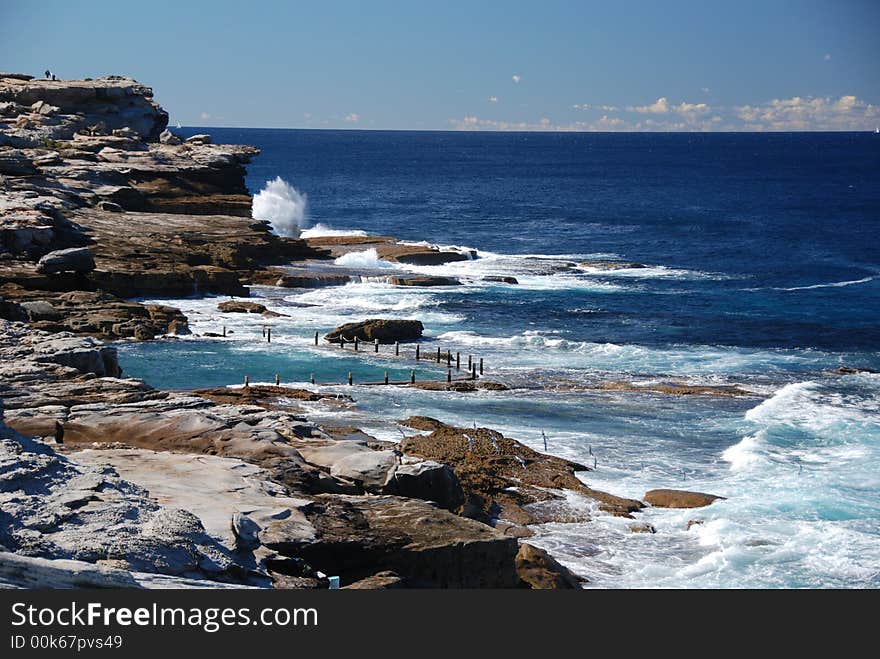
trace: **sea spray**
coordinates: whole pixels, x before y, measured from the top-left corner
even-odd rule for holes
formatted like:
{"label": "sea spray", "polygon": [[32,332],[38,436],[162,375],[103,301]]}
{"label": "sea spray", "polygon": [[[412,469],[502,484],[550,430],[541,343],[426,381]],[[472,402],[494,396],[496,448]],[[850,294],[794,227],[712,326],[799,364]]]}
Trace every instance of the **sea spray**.
{"label": "sea spray", "polygon": [[342,266],[360,268],[379,268],[383,269],[395,267],[392,263],[380,259],[375,248],[371,248],[366,250],[347,253],[335,259],[334,264]]}
{"label": "sea spray", "polygon": [[307,196],[300,193],[292,186],[279,176],[267,183],[261,191],[254,196],[252,208],[252,218],[259,220],[269,221],[274,232],[280,236],[291,237],[299,237],[301,229],[305,228],[306,219]]}

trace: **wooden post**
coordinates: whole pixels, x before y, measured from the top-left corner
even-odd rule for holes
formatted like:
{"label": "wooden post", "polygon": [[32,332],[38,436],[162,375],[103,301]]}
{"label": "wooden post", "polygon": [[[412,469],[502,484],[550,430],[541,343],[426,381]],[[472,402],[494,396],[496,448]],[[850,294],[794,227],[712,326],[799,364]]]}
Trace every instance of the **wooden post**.
{"label": "wooden post", "polygon": [[358,351],[359,343],[359,337],[356,335],[354,339],[354,351],[356,352]]}
{"label": "wooden post", "polygon": [[480,358],[479,367],[480,376],[481,375],[483,375],[484,367],[483,362],[483,358]]}
{"label": "wooden post", "polygon": [[271,343],[271,327],[270,327],[268,328],[267,329],[267,335],[266,333],[268,343]]}
{"label": "wooden post", "polygon": [[225,337],[226,337],[226,326],[224,325],[222,329],[222,336]]}
{"label": "wooden post", "polygon": [[265,326],[261,326],[262,332],[262,337],[265,338],[266,334],[266,330]]}
{"label": "wooden post", "polygon": [[447,383],[451,383],[452,379],[452,373],[451,369],[448,369],[447,372]]}
{"label": "wooden post", "polygon": [[415,384],[415,371],[413,370],[411,370],[410,382],[411,384]]}
{"label": "wooden post", "polygon": [[396,341],[395,344],[395,356],[399,356],[399,350],[400,346],[399,341]]}
{"label": "wooden post", "polygon": [[468,365],[467,370],[470,371],[471,371],[472,367],[472,355],[469,355],[468,358]]}
{"label": "wooden post", "polygon": [[472,366],[471,375],[471,379],[474,380],[476,379],[476,364],[473,364]]}
{"label": "wooden post", "polygon": [[351,372],[349,372],[348,375],[348,384],[350,387],[353,383],[353,377]]}
{"label": "wooden post", "polygon": [[245,387],[249,387],[249,376],[247,375],[245,375],[244,380],[244,385]]}
{"label": "wooden post", "polygon": [[457,352],[456,357],[456,370],[460,370],[461,363],[461,359],[460,352]]}
{"label": "wooden post", "polygon": [[384,384],[387,385],[389,384],[389,376],[388,371],[385,371],[384,376]]}
{"label": "wooden post", "polygon": [[447,351],[447,367],[450,368],[451,366],[451,351]]}
{"label": "wooden post", "polygon": [[279,374],[275,374],[275,385],[278,386],[280,385],[280,378]]}
{"label": "wooden post", "polygon": [[377,337],[374,341],[374,352],[377,353],[379,352],[379,340]]}
{"label": "wooden post", "polygon": [[439,364],[440,362],[441,354],[441,350],[439,346],[438,346],[437,350],[436,359],[436,363]]}
{"label": "wooden post", "polygon": [[310,382],[313,386],[315,383],[315,378],[314,373],[311,373],[310,376]]}
{"label": "wooden post", "polygon": [[417,343],[416,350],[416,361],[419,361],[420,359],[420,347]]}
{"label": "wooden post", "polygon": [[319,341],[319,333],[317,330],[314,335],[314,342],[315,346],[317,346]]}

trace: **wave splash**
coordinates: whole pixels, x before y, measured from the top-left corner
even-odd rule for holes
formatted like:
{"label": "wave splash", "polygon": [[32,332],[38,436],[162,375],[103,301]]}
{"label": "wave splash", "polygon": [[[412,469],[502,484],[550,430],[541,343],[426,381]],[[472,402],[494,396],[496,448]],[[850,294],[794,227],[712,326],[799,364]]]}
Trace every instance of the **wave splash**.
{"label": "wave splash", "polygon": [[267,183],[261,191],[254,196],[252,204],[252,215],[254,219],[270,222],[274,232],[280,236],[287,237],[299,237],[301,230],[305,228],[306,224],[307,194],[301,193],[279,176]]}
{"label": "wave splash", "polygon": [[396,267],[392,263],[380,259],[375,248],[371,248],[366,250],[347,253],[335,259],[334,263],[337,265],[356,268],[364,268],[387,269]]}

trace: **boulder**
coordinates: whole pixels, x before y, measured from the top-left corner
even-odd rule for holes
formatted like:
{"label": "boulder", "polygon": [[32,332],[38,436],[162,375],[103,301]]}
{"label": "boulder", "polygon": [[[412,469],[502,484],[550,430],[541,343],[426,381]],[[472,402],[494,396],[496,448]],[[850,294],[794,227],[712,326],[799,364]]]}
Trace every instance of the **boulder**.
{"label": "boulder", "polygon": [[675,508],[694,508],[706,506],[716,500],[726,498],[720,496],[698,492],[666,489],[656,489],[647,492],[643,498],[644,502],[654,507]]}
{"label": "boulder", "polygon": [[266,312],[267,310],[265,306],[258,303],[234,300],[219,303],[218,310],[228,313],[248,313],[261,314]]}
{"label": "boulder", "polygon": [[389,279],[389,283],[396,286],[426,287],[445,286],[457,286],[461,285],[461,281],[456,278],[451,277],[433,276],[394,276]]}
{"label": "boulder", "polygon": [[509,276],[487,276],[483,278],[483,281],[491,282],[495,282],[506,283],[515,285],[519,283],[515,277]]}
{"label": "boulder", "polygon": [[384,589],[401,588],[405,586],[405,582],[399,575],[392,571],[386,570],[357,581],[353,583],[343,586],[342,589],[363,589],[367,590]]}
{"label": "boulder", "polygon": [[418,460],[414,461],[410,458],[404,458],[404,462],[390,476],[384,488],[386,493],[432,501],[446,509],[455,511],[464,503],[465,497],[460,483],[452,470],[447,466],[435,461],[427,460]]}
{"label": "boulder", "polygon": [[649,523],[645,522],[636,522],[629,525],[630,531],[634,533],[640,533],[655,534],[656,530],[654,526]]}
{"label": "boulder", "polygon": [[347,341],[352,341],[356,336],[359,340],[371,342],[378,339],[381,344],[391,344],[397,341],[403,342],[414,341],[421,339],[424,327],[419,320],[393,320],[371,319],[364,321],[345,324],[334,329],[324,337],[327,341],[338,343],[343,338]]}
{"label": "boulder", "polygon": [[50,252],[41,258],[37,265],[37,271],[46,274],[55,274],[63,272],[74,272],[80,274],[88,273],[95,269],[95,262],[91,249],[84,247],[74,247]]}
{"label": "boulder", "polygon": [[553,558],[544,550],[525,543],[520,546],[515,560],[516,570],[524,585],[532,589],[581,589],[581,579]]}
{"label": "boulder", "polygon": [[389,479],[389,474],[397,465],[398,459],[394,451],[375,451],[367,450],[353,452],[333,463],[330,469],[330,474],[335,477],[345,479],[356,483],[369,492],[379,493],[383,490],[386,483]]}
{"label": "boulder", "polygon": [[62,315],[50,302],[39,300],[37,301],[25,301],[20,304],[21,308],[27,313],[28,318],[31,322],[40,321],[56,321],[62,319]]}

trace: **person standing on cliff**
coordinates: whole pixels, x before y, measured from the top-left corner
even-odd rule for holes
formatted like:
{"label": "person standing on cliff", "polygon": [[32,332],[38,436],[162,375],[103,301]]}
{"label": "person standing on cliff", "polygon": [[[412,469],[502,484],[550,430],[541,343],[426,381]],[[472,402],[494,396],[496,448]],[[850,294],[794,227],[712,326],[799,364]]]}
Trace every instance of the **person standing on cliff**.
{"label": "person standing on cliff", "polygon": [[47,80],[49,79],[51,74],[50,70],[47,69],[45,72],[45,77]]}

